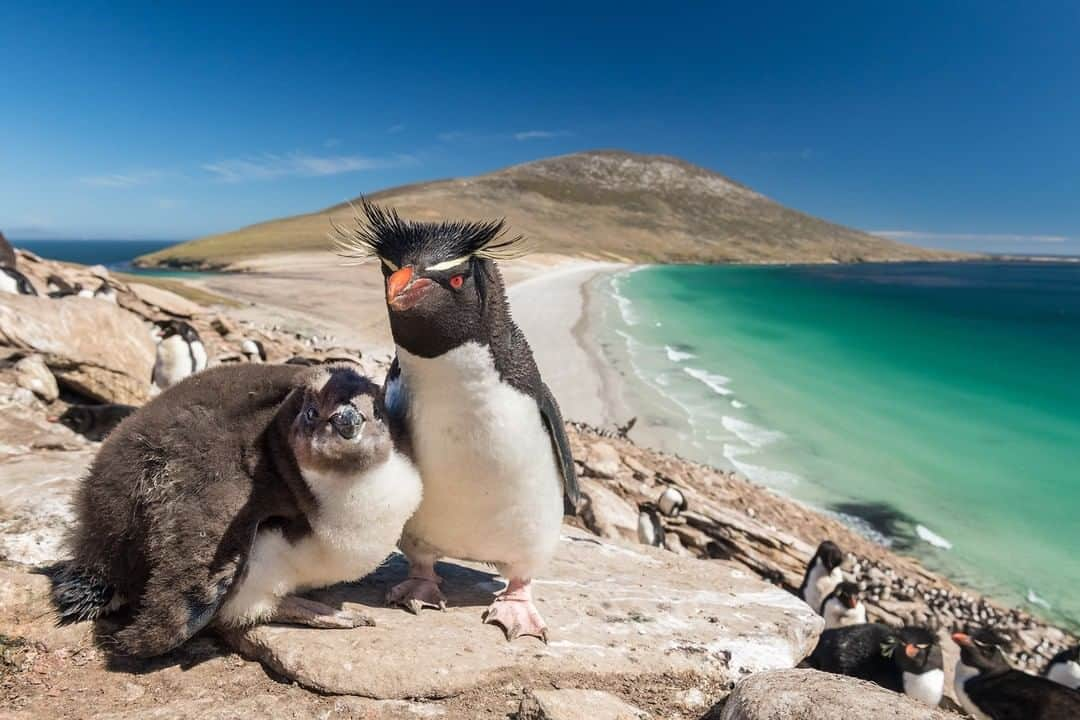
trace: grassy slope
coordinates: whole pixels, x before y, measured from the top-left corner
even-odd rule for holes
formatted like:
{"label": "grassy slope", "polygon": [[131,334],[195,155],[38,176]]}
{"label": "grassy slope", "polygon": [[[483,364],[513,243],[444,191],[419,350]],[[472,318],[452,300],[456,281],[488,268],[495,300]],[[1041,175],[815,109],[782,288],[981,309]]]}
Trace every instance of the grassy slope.
{"label": "grassy slope", "polygon": [[[722,176],[673,158],[601,151],[559,157],[512,167],[475,178],[442,180],[388,189],[370,197],[396,207],[405,216],[420,219],[506,217],[513,231],[527,235],[543,252],[640,262],[839,262],[866,260],[923,260],[956,258],[961,256],[895,243],[788,209]],[[312,213],[275,220],[181,244],[140,258],[142,264],[186,264],[218,267],[259,254],[327,249],[331,218],[347,225],[353,210],[345,203]]]}

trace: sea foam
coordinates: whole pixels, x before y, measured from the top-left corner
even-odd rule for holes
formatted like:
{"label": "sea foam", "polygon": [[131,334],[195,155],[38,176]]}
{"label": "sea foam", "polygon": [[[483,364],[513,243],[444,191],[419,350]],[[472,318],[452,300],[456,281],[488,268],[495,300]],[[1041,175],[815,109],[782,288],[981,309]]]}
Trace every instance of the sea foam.
{"label": "sea foam", "polygon": [[733,392],[724,386],[730,382],[730,378],[693,367],[684,367],[684,372],[688,375],[700,381],[716,393],[723,396],[730,396]]}
{"label": "sea foam", "polygon": [[743,442],[754,448],[764,447],[784,438],[784,434],[780,432],[762,428],[746,421],[728,416],[723,416],[721,421],[724,428],[736,436]]}
{"label": "sea foam", "polygon": [[920,524],[916,524],[915,530],[917,535],[924,541],[934,546],[942,549],[949,550],[953,547],[951,542],[945,538],[937,534]]}
{"label": "sea foam", "polygon": [[683,351],[669,345],[665,345],[665,349],[668,359],[673,362],[680,362],[684,360],[692,359],[696,356],[691,353]]}
{"label": "sea foam", "polygon": [[755,454],[754,449],[726,443],[722,446],[724,456],[738,472],[751,481],[767,487],[778,488],[789,488],[796,485],[803,480],[799,475],[786,471],[774,469],[749,463],[740,458]]}

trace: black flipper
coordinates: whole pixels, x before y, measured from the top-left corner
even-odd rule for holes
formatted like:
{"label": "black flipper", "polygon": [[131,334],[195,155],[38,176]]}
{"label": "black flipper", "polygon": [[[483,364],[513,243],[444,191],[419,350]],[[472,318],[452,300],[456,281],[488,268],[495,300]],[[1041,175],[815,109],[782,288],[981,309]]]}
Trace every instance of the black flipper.
{"label": "black flipper", "polygon": [[559,408],[547,384],[542,383],[537,403],[553,447],[563,480],[564,513],[568,515],[576,515],[580,497],[574,461]]}
{"label": "black flipper", "polygon": [[396,355],[384,380],[379,395],[379,402],[385,412],[389,429],[396,448],[400,452],[408,457],[413,458],[411,439],[407,422],[408,408],[407,392]]}

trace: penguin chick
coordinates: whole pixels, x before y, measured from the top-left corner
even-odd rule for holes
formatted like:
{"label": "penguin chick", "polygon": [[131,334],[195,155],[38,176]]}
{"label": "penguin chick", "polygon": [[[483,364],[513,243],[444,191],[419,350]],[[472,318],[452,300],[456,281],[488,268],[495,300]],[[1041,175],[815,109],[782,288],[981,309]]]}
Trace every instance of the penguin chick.
{"label": "penguin chick", "polygon": [[1067,718],[1080,718],[1080,693],[1045,678],[1031,675],[1011,667],[1003,653],[1001,637],[991,630],[984,629],[973,634],[953,633],[952,638],[960,648],[960,655],[956,665],[954,686],[957,697],[966,711],[977,720],[997,720],[1014,718],[1028,720],[1059,720]]}
{"label": "penguin chick", "polygon": [[61,423],[75,432],[92,440],[99,441],[105,437],[124,419],[136,411],[138,407],[124,404],[105,404],[103,405],[72,405],[60,416],[49,420]]}
{"label": "penguin chick", "polygon": [[37,291],[26,275],[13,267],[4,265],[0,265],[0,292],[23,295],[38,295]]}
{"label": "penguin chick", "polygon": [[264,346],[259,340],[250,339],[246,339],[242,342],[241,351],[249,362],[266,362],[267,356]]}
{"label": "penguin chick", "polygon": [[944,674],[941,648],[932,632],[924,628],[909,626],[895,630],[879,623],[868,623],[825,630],[822,634],[816,648],[807,660],[809,666],[823,671],[865,679],[933,706],[940,702],[944,686]]}
{"label": "penguin chick", "polygon": [[860,598],[859,586],[851,582],[842,582],[827,596],[820,609],[820,613],[825,619],[825,628],[829,629],[866,623],[866,609]]}
{"label": "penguin chick", "polygon": [[656,504],[660,512],[667,517],[677,517],[679,514],[687,509],[687,502],[684,493],[678,488],[674,486],[668,486],[663,491],[657,500]]}
{"label": "penguin chick", "polygon": [[159,390],[163,390],[206,368],[208,356],[198,333],[193,326],[183,320],[174,320],[156,321],[155,325],[161,330],[161,338],[157,346],[155,365],[152,372],[152,383]]}
{"label": "penguin chick", "polygon": [[843,555],[839,547],[829,540],[825,540],[820,545],[808,565],[801,585],[799,589],[799,595],[811,608],[820,613],[824,599],[844,580],[840,567],[843,561]]}
{"label": "penguin chick", "polygon": [[388,601],[414,610],[445,605],[434,566],[441,555],[492,563],[509,583],[484,613],[482,621],[501,626],[508,640],[524,635],[547,640],[546,624],[532,601],[532,579],[548,565],[558,546],[563,512],[573,512],[580,498],[569,442],[557,403],[541,377],[527,340],[512,319],[501,276],[494,261],[524,255],[521,238],[505,238],[503,222],[419,222],[403,220],[397,213],[365,202],[358,227],[340,233],[339,250],[358,259],[378,257],[385,280],[387,311],[397,353],[386,382],[386,402],[391,419],[407,437],[425,485],[424,501],[405,529],[401,546],[410,563],[409,578],[390,590]]}
{"label": "penguin chick", "polygon": [[655,503],[649,502],[643,502],[638,504],[639,510],[637,532],[639,543],[660,548],[664,545],[665,532],[661,519],[661,515]]}
{"label": "penguin chick", "polygon": [[404,523],[420,502],[421,482],[412,464],[394,449],[377,400],[378,388],[352,366],[301,367],[247,364],[218,366],[185,380],[152,400],[109,436],[79,489],[75,503],[77,522],[68,540],[73,558],[54,576],[53,599],[63,622],[96,618],[128,605],[132,616],[114,637],[119,652],[144,657],[166,653],[205,627],[232,628],[270,620],[340,628],[372,623],[367,618],[290,595],[294,591],[357,579],[377,567],[392,550]]}
{"label": "penguin chick", "polygon": [[1047,678],[1057,683],[1076,690],[1080,690],[1080,644],[1069,649],[1063,650],[1053,657],[1045,669],[1043,675]]}

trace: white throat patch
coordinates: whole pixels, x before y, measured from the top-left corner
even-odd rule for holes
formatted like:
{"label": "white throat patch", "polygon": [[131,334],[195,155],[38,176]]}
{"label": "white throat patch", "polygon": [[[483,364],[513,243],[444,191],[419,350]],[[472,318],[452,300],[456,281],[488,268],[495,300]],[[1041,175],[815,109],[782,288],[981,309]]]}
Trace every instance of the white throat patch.
{"label": "white throat patch", "polygon": [[1073,661],[1059,662],[1053,665],[1047,674],[1047,678],[1059,684],[1075,689],[1080,689],[1080,663]]}
{"label": "white throat patch", "polygon": [[942,669],[937,669],[918,674],[903,672],[903,687],[906,695],[929,705],[936,707],[941,702],[944,686],[944,673]]}

